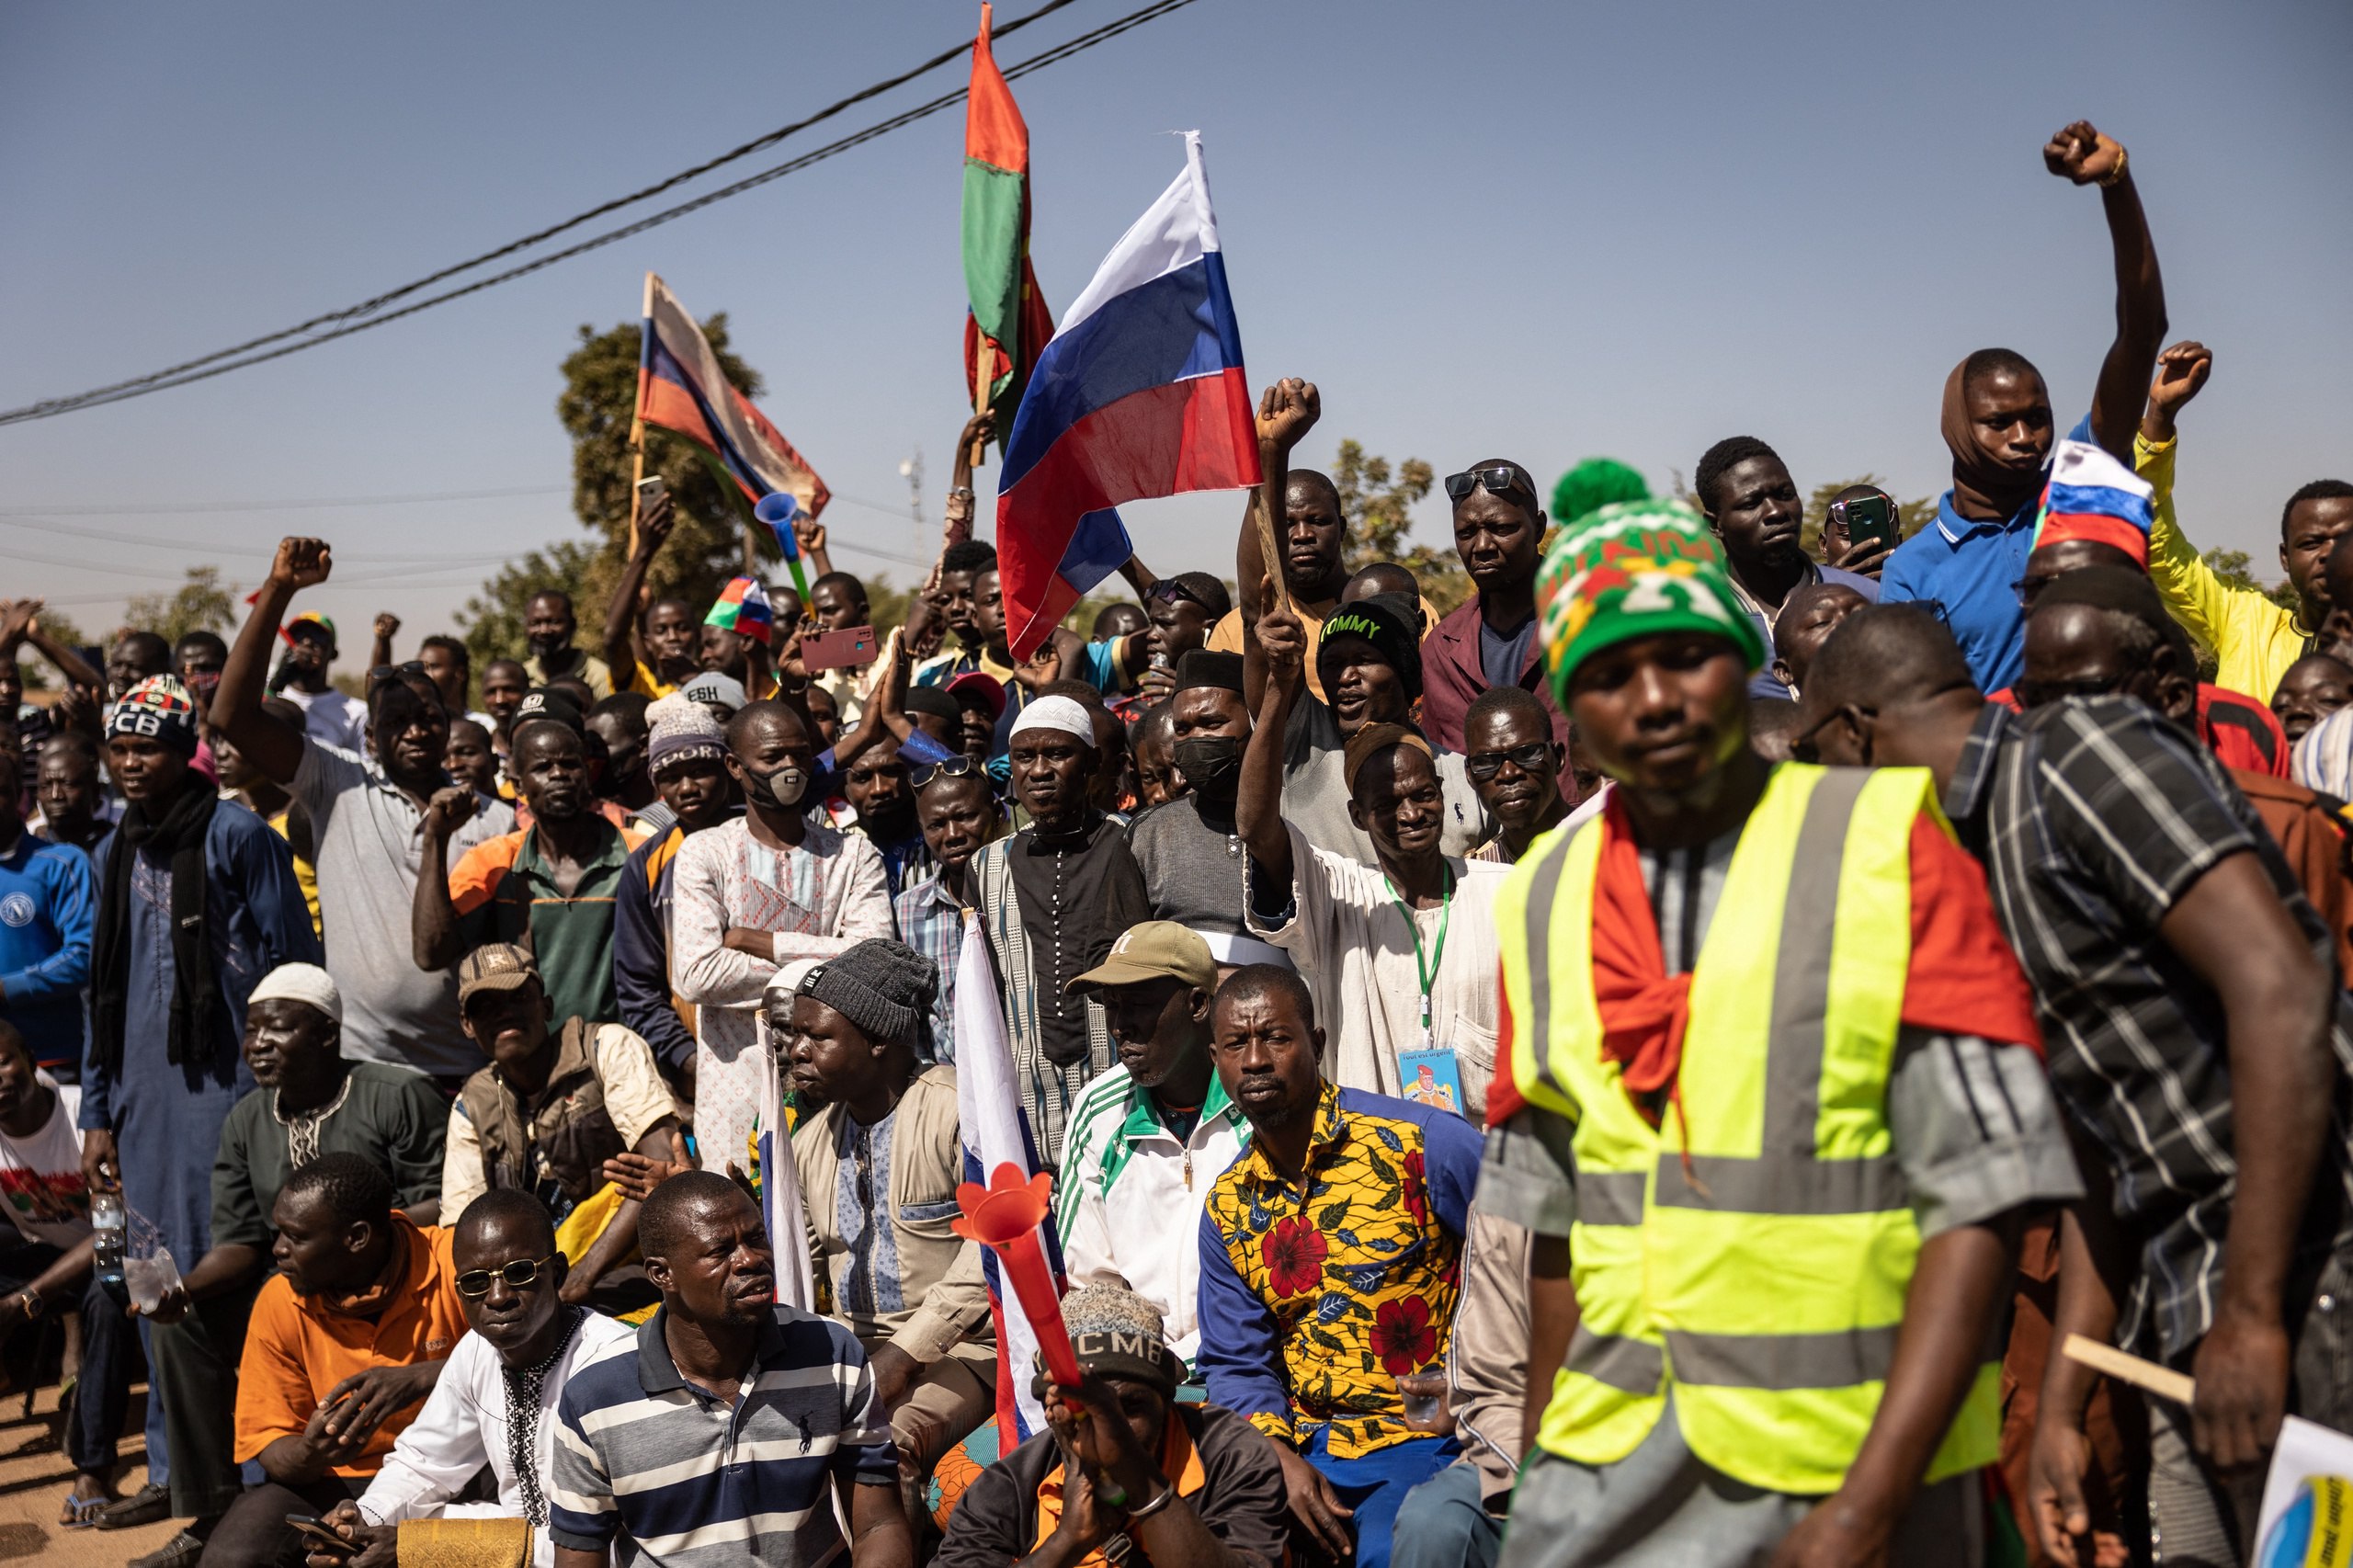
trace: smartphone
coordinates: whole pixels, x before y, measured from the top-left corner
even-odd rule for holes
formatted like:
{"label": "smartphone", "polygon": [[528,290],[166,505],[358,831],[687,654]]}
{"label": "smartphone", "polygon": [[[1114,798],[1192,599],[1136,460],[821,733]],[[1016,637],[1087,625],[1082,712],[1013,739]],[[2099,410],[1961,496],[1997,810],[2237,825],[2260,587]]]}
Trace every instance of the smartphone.
{"label": "smartphone", "polygon": [[641,509],[662,496],[666,491],[665,480],[658,474],[639,481],[636,489]]}
{"label": "smartphone", "polygon": [[809,671],[853,666],[870,663],[876,657],[877,642],[874,630],[870,625],[845,629],[838,631],[818,633],[805,637],[801,644],[803,667]]}
{"label": "smartphone", "polygon": [[1884,496],[1865,496],[1835,505],[1846,525],[1850,549],[1875,542],[1892,548],[1900,541],[1892,502]]}
{"label": "smartphone", "polygon": [[359,1549],[357,1543],[345,1539],[317,1517],[300,1514],[288,1514],[284,1521],[309,1543],[321,1549],[347,1556],[356,1555]]}

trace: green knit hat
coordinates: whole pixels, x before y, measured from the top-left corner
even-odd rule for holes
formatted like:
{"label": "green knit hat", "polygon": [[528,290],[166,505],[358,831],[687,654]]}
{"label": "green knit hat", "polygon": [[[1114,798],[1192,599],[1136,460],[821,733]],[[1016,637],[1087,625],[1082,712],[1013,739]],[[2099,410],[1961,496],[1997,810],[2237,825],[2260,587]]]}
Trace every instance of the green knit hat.
{"label": "green knit hat", "polygon": [[1565,710],[1571,676],[1590,655],[1619,642],[1664,632],[1688,631],[1718,634],[1737,645],[1751,673],[1766,663],[1766,649],[1755,623],[1735,594],[1714,540],[1699,515],[1677,502],[1654,498],[1603,506],[1556,541],[1540,570],[1536,588],[1540,636],[1556,699]]}

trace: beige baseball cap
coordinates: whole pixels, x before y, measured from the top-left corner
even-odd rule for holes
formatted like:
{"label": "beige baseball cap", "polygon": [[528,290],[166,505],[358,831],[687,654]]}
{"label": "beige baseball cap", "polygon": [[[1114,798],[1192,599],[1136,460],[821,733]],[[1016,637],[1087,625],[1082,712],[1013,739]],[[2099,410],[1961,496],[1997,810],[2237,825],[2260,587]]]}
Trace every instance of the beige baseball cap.
{"label": "beige baseball cap", "polygon": [[461,1006],[477,992],[517,989],[528,982],[540,979],[533,956],[526,949],[511,944],[487,944],[466,954],[459,965],[460,998]]}
{"label": "beige baseball cap", "polygon": [[1065,990],[1074,992],[1172,977],[1201,990],[1215,991],[1218,982],[1216,965],[1204,938],[1182,925],[1168,921],[1150,921],[1134,925],[1116,940],[1103,963],[1068,982]]}

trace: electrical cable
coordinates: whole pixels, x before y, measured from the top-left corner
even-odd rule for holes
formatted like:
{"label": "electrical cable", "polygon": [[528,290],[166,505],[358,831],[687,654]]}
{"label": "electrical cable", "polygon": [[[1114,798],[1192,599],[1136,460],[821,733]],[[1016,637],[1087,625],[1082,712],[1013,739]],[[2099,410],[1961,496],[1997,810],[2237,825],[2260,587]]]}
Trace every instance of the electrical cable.
{"label": "electrical cable", "polygon": [[[531,235],[357,305],[148,375],[0,412],[0,426],[21,423],[146,395],[260,364],[401,319],[516,279],[589,251],[629,238],[777,179],[963,102],[969,88],[960,88],[788,162],[529,262],[382,314],[369,314],[383,304],[642,199],[789,134],[801,126],[788,127],[707,164]],[[1158,0],[1003,71],[1008,82],[1060,62],[1192,3],[1188,0]],[[886,84],[879,84],[801,123],[805,125],[954,59],[972,47],[965,43]],[[994,39],[1075,1],[1051,0],[1040,10],[992,31]],[[334,328],[285,344],[284,339],[337,322]]]}

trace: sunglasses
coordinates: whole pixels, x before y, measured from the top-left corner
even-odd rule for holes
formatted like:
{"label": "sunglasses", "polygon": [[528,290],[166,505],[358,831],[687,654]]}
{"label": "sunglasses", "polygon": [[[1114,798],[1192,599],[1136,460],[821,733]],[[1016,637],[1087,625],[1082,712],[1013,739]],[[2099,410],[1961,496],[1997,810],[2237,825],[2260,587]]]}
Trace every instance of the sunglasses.
{"label": "sunglasses", "polygon": [[1876,708],[1855,705],[1843,705],[1833,709],[1823,717],[1791,738],[1790,748],[1793,760],[1808,764],[1818,764],[1820,759],[1816,737],[1834,722],[1852,714],[1876,721],[1879,712]]}
{"label": "sunglasses", "polygon": [[1507,760],[1523,773],[1533,774],[1540,772],[1552,757],[1552,742],[1539,742],[1501,750],[1469,755],[1463,759],[1466,774],[1475,780],[1485,781],[1494,778]]}
{"label": "sunglasses", "polygon": [[940,762],[920,766],[910,771],[909,778],[912,788],[919,791],[938,778],[958,778],[983,773],[984,765],[967,756],[960,755]]}
{"label": "sunglasses", "polygon": [[1492,494],[1507,498],[1524,497],[1533,500],[1534,491],[1532,483],[1516,465],[1503,464],[1476,469],[1449,475],[1444,479],[1444,487],[1450,501],[1458,504],[1469,498],[1476,489],[1483,487]]}
{"label": "sunglasses", "polygon": [[368,675],[368,689],[371,694],[385,684],[408,677],[430,678],[423,661],[410,661],[395,665],[384,665],[372,667]]}
{"label": "sunglasses", "polygon": [[1154,583],[1144,596],[1149,599],[1170,604],[1182,600],[1193,603],[1205,609],[1209,608],[1207,602],[1198,594],[1175,579],[1163,579]]}
{"label": "sunglasses", "polygon": [[2115,695],[2121,687],[2122,680],[2115,678],[2096,677],[2083,679],[2052,681],[2019,680],[2014,687],[2014,694],[2022,707],[2029,710],[2048,705],[2070,697],[2091,698]]}
{"label": "sunglasses", "polygon": [[2010,585],[2021,608],[2031,609],[2041,592],[2057,580],[2056,575],[2021,577]]}
{"label": "sunglasses", "polygon": [[494,1270],[478,1269],[458,1274],[453,1282],[460,1295],[472,1299],[479,1299],[488,1294],[494,1278],[502,1279],[511,1287],[519,1289],[529,1286],[540,1278],[542,1271],[549,1270],[555,1258],[552,1255],[538,1261],[517,1260]]}

